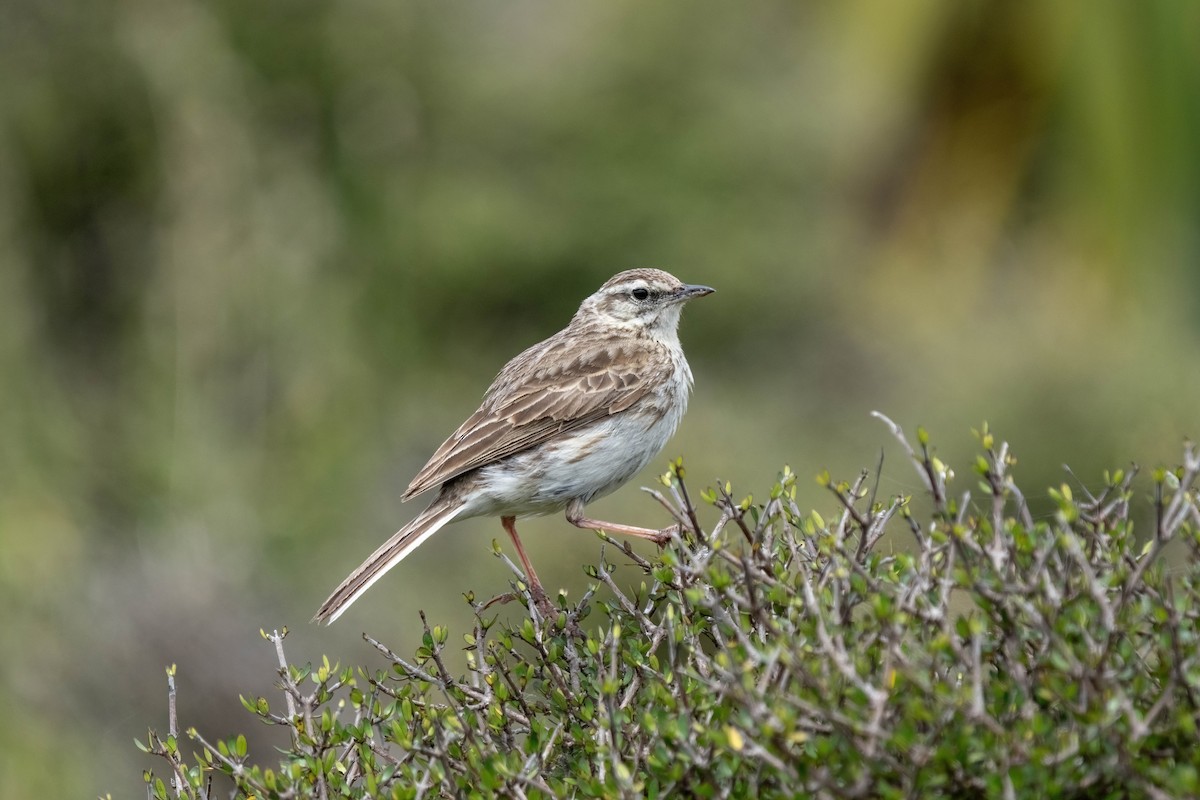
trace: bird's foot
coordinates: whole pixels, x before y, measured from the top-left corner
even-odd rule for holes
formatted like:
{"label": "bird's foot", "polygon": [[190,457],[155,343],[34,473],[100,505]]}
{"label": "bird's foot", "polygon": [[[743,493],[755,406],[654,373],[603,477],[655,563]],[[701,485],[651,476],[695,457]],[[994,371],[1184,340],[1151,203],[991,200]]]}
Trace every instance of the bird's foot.
{"label": "bird's foot", "polygon": [[[558,611],[544,590],[539,585],[530,587],[530,597],[543,618],[549,620],[556,618]],[[522,593],[517,591],[513,591],[496,595],[483,604],[482,609],[486,610],[494,605],[502,605],[510,602],[523,600]]]}
{"label": "bird's foot", "polygon": [[557,610],[540,584],[533,584],[530,588],[533,601],[535,602],[543,618],[547,620],[552,620],[556,618],[557,614]]}
{"label": "bird's foot", "polygon": [[674,536],[683,534],[683,526],[677,523],[657,531],[653,536],[648,537],[660,548],[665,547],[671,540]]}

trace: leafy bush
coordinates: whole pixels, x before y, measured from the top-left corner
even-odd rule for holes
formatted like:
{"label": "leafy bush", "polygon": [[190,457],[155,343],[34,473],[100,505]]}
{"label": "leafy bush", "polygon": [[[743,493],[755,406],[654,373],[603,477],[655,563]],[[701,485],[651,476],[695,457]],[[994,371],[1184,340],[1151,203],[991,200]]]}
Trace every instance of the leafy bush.
{"label": "leafy bush", "polygon": [[[984,427],[976,465],[979,492],[949,493],[953,472],[932,455],[923,431],[915,448],[892,426],[930,494],[930,509],[918,515],[907,496],[878,501],[868,473],[847,484],[820,477],[838,505],[829,520],[796,507],[794,474],[785,469],[765,502],[735,499],[728,484],[702,494],[722,512],[712,530],[701,530],[678,461],[655,493],[686,531],[652,560],[607,539],[647,575],[635,592],[618,583],[607,560],[588,570],[595,583],[576,605],[559,598],[557,619],[541,618],[517,572],[516,593],[528,610],[517,625],[501,623],[474,597],[475,627],[466,634],[468,674],[453,676],[442,660],[451,634],[425,622],[424,645],[409,659],[368,637],[387,662],[385,669],[287,666],[281,634],[270,634],[279,655],[283,707],[263,697],[244,698],[245,708],[265,722],[291,731],[291,747],[273,767],[252,762],[243,737],[214,743],[188,730],[200,753],[188,759],[174,734],[140,745],[170,763],[165,780],[146,773],[155,797],[221,795],[211,776],[227,775],[236,797],[624,796],[773,797],[1180,797],[1200,795],[1200,638],[1200,518],[1195,487],[1200,450],[1187,446],[1182,467],[1151,475],[1147,537],[1135,537],[1130,509],[1141,495],[1132,471],[1107,474],[1097,493],[1065,486],[1050,492],[1058,511],[1035,519],[1008,471],[1014,460]],[[1162,557],[1169,545],[1185,565],[1168,571]]]}

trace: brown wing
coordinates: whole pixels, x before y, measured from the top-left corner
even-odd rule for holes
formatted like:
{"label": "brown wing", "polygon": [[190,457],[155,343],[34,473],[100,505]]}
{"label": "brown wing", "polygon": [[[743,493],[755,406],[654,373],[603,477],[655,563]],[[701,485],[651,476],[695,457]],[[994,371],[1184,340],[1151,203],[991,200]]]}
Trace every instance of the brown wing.
{"label": "brown wing", "polygon": [[469,471],[536,446],[561,433],[627,409],[645,395],[649,388],[666,379],[665,367],[650,367],[663,361],[650,358],[653,342],[603,339],[580,349],[578,336],[567,338],[556,335],[520,354],[506,365],[489,389],[480,408],[443,443],[409,485],[402,499],[406,500]]}

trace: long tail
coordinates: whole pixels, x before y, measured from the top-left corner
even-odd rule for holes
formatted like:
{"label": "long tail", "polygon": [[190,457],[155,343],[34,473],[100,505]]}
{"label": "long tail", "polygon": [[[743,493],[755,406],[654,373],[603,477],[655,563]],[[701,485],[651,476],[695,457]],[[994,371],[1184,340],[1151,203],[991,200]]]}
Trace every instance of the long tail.
{"label": "long tail", "polygon": [[457,517],[465,507],[461,501],[448,503],[439,498],[380,547],[346,578],[334,591],[317,612],[312,621],[331,624],[381,577],[439,529]]}

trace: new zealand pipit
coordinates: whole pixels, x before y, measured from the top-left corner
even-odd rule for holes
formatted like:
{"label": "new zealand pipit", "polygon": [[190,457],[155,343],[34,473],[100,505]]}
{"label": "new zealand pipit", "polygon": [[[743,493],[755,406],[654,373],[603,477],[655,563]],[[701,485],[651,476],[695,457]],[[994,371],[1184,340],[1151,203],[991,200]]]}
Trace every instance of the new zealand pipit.
{"label": "new zealand pipit", "polygon": [[313,620],[332,623],[380,577],[444,525],[456,519],[499,515],[525,570],[533,596],[545,613],[551,606],[514,528],[516,518],[565,510],[567,520],[577,527],[622,533],[664,543],[675,528],[655,530],[585,518],[585,504],[618,488],[660,453],[685,413],[693,377],[676,333],[684,302],[713,292],[709,287],[684,284],[668,273],[653,269],[634,269],[617,274],[583,302],[567,327],[516,356],[499,372],[479,407],[439,448],[407,488],[403,501],[440,485],[438,495],[427,508],[380,547],[333,591]]}

